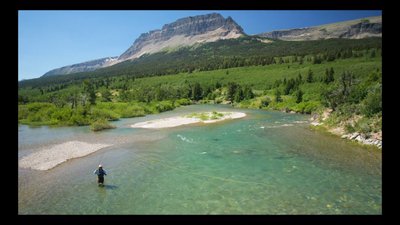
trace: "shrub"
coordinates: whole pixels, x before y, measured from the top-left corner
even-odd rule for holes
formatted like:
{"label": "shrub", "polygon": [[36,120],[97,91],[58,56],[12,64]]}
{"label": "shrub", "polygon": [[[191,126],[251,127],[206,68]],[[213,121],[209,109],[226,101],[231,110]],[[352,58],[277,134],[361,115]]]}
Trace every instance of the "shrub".
{"label": "shrub", "polygon": [[131,105],[133,106],[130,106],[123,108],[119,111],[122,118],[127,118],[134,117],[143,116],[145,115],[145,111],[144,108],[141,107],[136,105]]}
{"label": "shrub", "polygon": [[112,111],[107,109],[97,108],[93,108],[91,113],[92,117],[96,119],[97,118],[102,118],[108,120],[118,120],[118,119],[120,116],[116,113]]}
{"label": "shrub", "polygon": [[176,106],[185,105],[190,105],[191,103],[192,102],[188,99],[182,98],[183,99],[179,99],[174,102],[175,107]]}
{"label": "shrub", "polygon": [[382,111],[382,96],[381,89],[379,88],[375,88],[374,90],[368,93],[367,97],[363,100],[361,110],[363,114],[369,117],[373,116],[373,115],[378,113]]}
{"label": "shrub", "polygon": [[98,131],[106,129],[112,129],[116,127],[112,125],[106,120],[104,119],[100,119],[98,120],[97,120],[90,125],[90,129],[93,131]]}
{"label": "shrub", "polygon": [[29,111],[27,107],[25,106],[27,105],[19,105],[18,110],[18,120],[25,119],[26,119],[29,114]]}
{"label": "shrub", "polygon": [[271,99],[267,97],[261,99],[261,103],[260,108],[264,107],[268,107],[271,102]]}
{"label": "shrub", "polygon": [[157,102],[156,108],[158,112],[162,112],[167,111],[174,109],[174,107],[171,101],[162,101],[158,103]]}
{"label": "shrub", "polygon": [[71,116],[69,120],[69,125],[77,125],[79,126],[88,125],[89,123],[88,119],[79,114],[75,114]]}
{"label": "shrub", "polygon": [[345,129],[347,133],[352,133],[356,131],[355,129],[351,124],[347,123],[345,125]]}
{"label": "shrub", "polygon": [[317,111],[320,106],[321,106],[319,102],[315,101],[311,101],[307,102],[305,107],[304,109],[304,113],[310,114],[311,113]]}
{"label": "shrub", "polygon": [[371,122],[373,121],[371,121],[367,118],[361,118],[361,119],[357,121],[354,127],[356,131],[360,132],[361,133],[368,133],[372,131]]}

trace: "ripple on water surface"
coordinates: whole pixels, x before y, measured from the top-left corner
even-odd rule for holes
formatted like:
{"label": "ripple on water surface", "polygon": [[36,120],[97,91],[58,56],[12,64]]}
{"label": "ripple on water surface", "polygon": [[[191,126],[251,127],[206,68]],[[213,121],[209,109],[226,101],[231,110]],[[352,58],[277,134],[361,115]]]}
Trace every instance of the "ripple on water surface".
{"label": "ripple on water surface", "polygon": [[[97,135],[85,134],[86,139],[109,141],[113,146],[77,160],[72,160],[45,172],[19,169],[19,212],[23,214],[216,214],[381,214],[381,160],[380,153],[358,147],[338,138],[309,130],[306,116],[254,110],[243,110],[231,109],[245,112],[248,116],[241,119],[214,124],[186,126],[163,130],[147,130],[126,128],[131,123],[145,121],[143,117],[117,122],[121,127]],[[166,117],[199,111],[227,111],[227,107],[202,105],[186,107],[168,113]],[[105,165],[108,175],[103,189],[96,186],[96,178],[92,173],[100,161]],[[151,116],[152,119],[163,118],[163,114]]]}

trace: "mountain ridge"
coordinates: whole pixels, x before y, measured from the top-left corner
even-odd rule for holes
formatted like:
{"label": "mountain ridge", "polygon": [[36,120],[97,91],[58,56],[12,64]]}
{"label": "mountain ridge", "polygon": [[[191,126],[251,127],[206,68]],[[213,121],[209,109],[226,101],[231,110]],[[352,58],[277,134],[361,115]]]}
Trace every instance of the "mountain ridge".
{"label": "mountain ridge", "polygon": [[118,56],[113,56],[115,57],[107,57],[93,60],[87,61],[80,63],[69,65],[51,70],[45,73],[42,77],[52,76],[57,75],[61,75],[74,73],[81,72],[88,72],[93,71],[100,68],[106,67],[114,61],[118,60]]}
{"label": "mountain ridge", "polygon": [[304,41],[324,39],[337,38],[356,39],[360,39],[370,37],[382,37],[382,16],[376,16],[374,17],[369,17],[352,20],[344,21],[333,23],[309,27],[288,29],[278,30],[257,34],[257,36],[274,39],[288,41]]}
{"label": "mountain ridge", "polygon": [[[46,73],[41,77],[70,74],[80,72],[88,72],[107,67],[123,62],[137,59],[146,54],[151,54],[177,48],[210,42],[214,42],[222,39],[235,39],[244,36],[256,36],[271,39],[287,41],[306,41],[335,38],[352,39],[360,39],[370,37],[381,37],[382,26],[382,22],[381,16],[370,17],[321,25],[312,27],[298,28],[267,32],[254,35],[247,35],[239,25],[229,16],[226,19],[221,15],[217,13],[181,18],[172,23],[164,24],[161,29],[157,29],[141,34],[126,51],[119,56],[99,59],[57,68]],[[268,43],[273,41],[260,39],[261,42]]]}

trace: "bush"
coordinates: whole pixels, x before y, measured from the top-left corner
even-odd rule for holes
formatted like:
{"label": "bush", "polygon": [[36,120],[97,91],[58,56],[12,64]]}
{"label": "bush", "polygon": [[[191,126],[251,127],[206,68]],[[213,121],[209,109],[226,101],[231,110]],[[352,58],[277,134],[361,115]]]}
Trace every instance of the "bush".
{"label": "bush", "polygon": [[271,102],[271,99],[267,97],[261,99],[261,103],[260,108],[264,107],[268,107]]}
{"label": "bush", "polygon": [[372,121],[371,121],[367,118],[360,118],[362,119],[358,120],[354,127],[356,131],[361,132],[359,133],[364,133],[364,134],[368,133],[372,131]]}
{"label": "bush", "polygon": [[58,108],[58,110],[53,113],[51,117],[53,118],[51,119],[62,121],[64,122],[69,121],[70,118],[72,114],[72,109],[71,111],[70,107],[64,107],[62,108]]}
{"label": "bush", "polygon": [[307,102],[305,107],[304,109],[304,113],[310,114],[311,113],[317,111],[320,106],[321,106],[319,102],[315,101],[311,101]]}
{"label": "bush", "polygon": [[300,103],[293,107],[293,109],[295,112],[304,113],[304,110],[307,104],[306,102],[300,102]]}
{"label": "bush", "polygon": [[172,110],[175,108],[172,103],[171,101],[162,101],[158,103],[157,102],[156,108],[158,112],[162,112]]}
{"label": "bush", "polygon": [[382,111],[382,97],[381,88],[375,88],[373,91],[368,93],[367,97],[363,100],[361,109],[362,113],[368,117],[370,117]]}
{"label": "bush", "polygon": [[97,119],[102,118],[108,120],[118,120],[118,119],[120,116],[116,113],[112,111],[107,109],[97,108],[92,108],[91,113],[93,119]]}
{"label": "bush", "polygon": [[19,105],[18,108],[18,120],[25,119],[28,117],[29,113],[29,111],[27,107],[25,106],[27,105]]}
{"label": "bush", "polygon": [[90,129],[93,131],[98,131],[106,129],[112,129],[116,127],[112,125],[106,120],[104,119],[100,119],[98,120],[97,120],[90,125]]}
{"label": "bush", "polygon": [[145,115],[145,111],[144,108],[141,107],[136,105],[132,105],[121,109],[119,112],[121,117],[124,118],[129,118],[134,117],[143,116]]}
{"label": "bush", "polygon": [[345,129],[347,133],[354,133],[356,131],[354,127],[350,124],[346,123],[348,124],[345,124]]}
{"label": "bush", "polygon": [[192,102],[188,99],[182,98],[183,99],[179,99],[174,102],[175,107],[176,106],[185,105],[190,105],[191,103]]}
{"label": "bush", "polygon": [[69,120],[69,125],[77,125],[79,126],[88,125],[89,123],[88,119],[79,114],[74,114],[74,116],[73,114]]}

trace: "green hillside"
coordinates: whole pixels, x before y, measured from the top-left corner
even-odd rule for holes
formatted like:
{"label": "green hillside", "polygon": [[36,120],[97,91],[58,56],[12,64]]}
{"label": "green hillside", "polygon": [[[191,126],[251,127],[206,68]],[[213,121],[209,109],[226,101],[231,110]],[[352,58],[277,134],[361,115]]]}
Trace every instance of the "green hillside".
{"label": "green hillside", "polygon": [[[332,112],[324,124],[333,127],[341,127],[350,133],[355,131],[366,134],[380,132],[382,119],[382,75],[381,38],[371,38],[360,40],[330,40],[311,42],[277,42],[261,45],[271,51],[257,49],[261,42],[250,39],[233,40],[213,43],[195,47],[175,50],[143,57],[136,61],[88,73],[36,79],[19,83],[19,122],[24,124],[39,125],[76,125],[103,124],[99,127],[109,127],[104,121],[127,117],[142,116],[146,114],[163,112],[185,104],[197,103],[231,103],[237,107],[277,110],[323,115],[329,108]],[[213,58],[216,63],[204,69],[201,64],[210,62]],[[237,53],[235,61],[227,60],[229,53]],[[169,66],[173,68],[184,68],[161,73]],[[201,56],[198,60],[189,60],[196,55]],[[194,67],[189,70],[179,64]],[[214,51],[215,57],[208,56]],[[244,61],[240,64],[240,56]]]}
{"label": "green hillside", "polygon": [[370,38],[358,40],[344,39],[333,39],[301,42],[275,41],[271,43],[263,43],[261,38],[249,37],[242,37],[244,38],[223,40],[194,46],[181,48],[173,50],[169,49],[165,51],[149,55],[145,55],[133,61],[126,61],[116,65],[91,72],[78,73],[74,74],[45,77],[22,81],[19,84],[20,87],[41,87],[45,86],[81,83],[84,79],[93,78],[103,79],[118,76],[141,77],[156,76],[186,72],[190,73],[196,71],[209,71],[219,69],[260,65],[268,65],[276,63],[280,63],[281,57],[288,56],[293,56],[289,58],[285,58],[285,62],[292,61],[299,61],[314,60],[317,62],[325,60],[332,61],[335,59],[352,57],[353,53],[358,54],[364,50],[373,48],[377,49],[381,49],[381,38]]}

